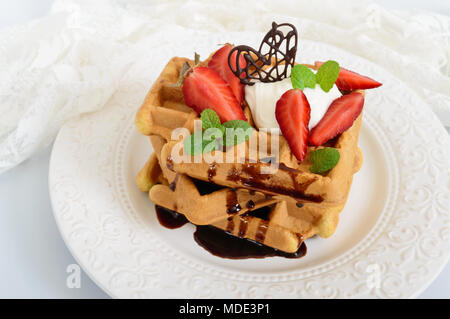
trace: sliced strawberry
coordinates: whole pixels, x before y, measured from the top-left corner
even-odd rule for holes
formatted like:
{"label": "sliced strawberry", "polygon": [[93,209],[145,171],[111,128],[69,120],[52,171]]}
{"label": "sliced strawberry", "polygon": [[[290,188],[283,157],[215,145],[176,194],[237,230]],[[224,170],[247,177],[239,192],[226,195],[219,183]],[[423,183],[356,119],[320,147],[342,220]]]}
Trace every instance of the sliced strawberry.
{"label": "sliced strawberry", "polygon": [[247,120],[242,109],[232,92],[228,84],[214,71],[207,67],[196,67],[189,72],[184,80],[182,89],[185,101],[187,105],[195,110],[199,114],[205,109],[209,108],[215,111],[219,116],[222,122],[239,119],[242,120]]}
{"label": "sliced strawberry", "polygon": [[[212,69],[220,75],[229,85],[239,104],[241,104],[243,100],[244,96],[244,85],[241,83],[239,78],[234,75],[229,66],[228,61],[228,57],[233,45],[229,44],[225,44],[224,46],[215,52],[208,64],[208,67]],[[245,67],[245,59],[241,54],[239,57],[239,63],[242,69]],[[231,62],[234,68],[236,64],[236,52],[234,52],[231,58]]]}
{"label": "sliced strawberry", "polygon": [[308,126],[310,119],[310,106],[308,101],[302,90],[298,89],[292,89],[285,92],[277,102],[276,105],[275,116],[283,135],[288,143],[292,152],[299,161],[303,161],[306,155],[307,147],[307,143],[309,131]]}
{"label": "sliced strawberry", "polygon": [[311,131],[309,138],[309,144],[317,146],[323,145],[324,143],[350,128],[363,109],[364,102],[364,98],[362,94],[358,92],[354,92],[349,94],[341,96],[332,102],[324,116],[316,126]]}
{"label": "sliced strawberry", "polygon": [[[341,67],[336,84],[339,89],[343,91],[352,91],[360,89],[369,89],[378,87],[382,85],[382,83],[376,81],[368,77],[364,76],[352,71],[345,69]],[[324,62],[315,62],[315,68],[318,69]]]}

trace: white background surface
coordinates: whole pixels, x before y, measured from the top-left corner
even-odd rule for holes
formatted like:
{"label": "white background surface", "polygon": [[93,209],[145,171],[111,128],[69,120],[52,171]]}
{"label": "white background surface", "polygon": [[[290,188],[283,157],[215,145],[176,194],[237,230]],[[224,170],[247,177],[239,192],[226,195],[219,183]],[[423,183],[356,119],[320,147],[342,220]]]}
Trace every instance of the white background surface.
{"label": "white background surface", "polygon": [[[69,289],[66,285],[66,267],[76,262],[66,247],[58,231],[52,214],[48,191],[48,164],[51,146],[29,160],[12,170],[0,175],[0,298],[108,298],[84,273],[81,279],[81,289]],[[50,7],[52,0],[15,0],[15,1],[0,1],[0,28],[15,24],[19,24],[46,14]],[[434,11],[444,14],[450,15],[450,6],[447,1],[437,0],[408,0],[402,1],[380,0],[379,3],[389,8],[411,8],[415,7]],[[429,288],[422,293],[421,298],[450,298],[450,265],[447,265],[443,271]]]}

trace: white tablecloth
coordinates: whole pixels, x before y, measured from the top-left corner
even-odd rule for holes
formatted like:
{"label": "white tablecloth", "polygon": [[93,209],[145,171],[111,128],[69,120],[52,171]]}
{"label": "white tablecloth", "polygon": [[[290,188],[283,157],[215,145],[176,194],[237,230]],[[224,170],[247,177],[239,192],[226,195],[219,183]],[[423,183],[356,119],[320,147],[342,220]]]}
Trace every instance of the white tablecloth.
{"label": "white tablecloth", "polygon": [[300,38],[324,42],[340,47],[377,63],[393,73],[412,87],[430,106],[445,125],[450,125],[450,17],[433,13],[409,10],[389,11],[370,1],[331,0],[313,1],[309,0],[289,1],[260,0],[256,2],[236,0],[217,1],[181,0],[163,1],[125,0],[94,1],[88,0],[56,0],[48,16],[24,25],[3,29],[0,33],[0,123],[0,173],[18,164],[52,142],[60,126],[67,120],[80,114],[101,109],[115,91],[130,65],[142,63],[141,54],[152,54],[152,47],[166,45],[198,33],[219,33],[227,31],[267,31],[272,21],[293,23],[299,30]]}

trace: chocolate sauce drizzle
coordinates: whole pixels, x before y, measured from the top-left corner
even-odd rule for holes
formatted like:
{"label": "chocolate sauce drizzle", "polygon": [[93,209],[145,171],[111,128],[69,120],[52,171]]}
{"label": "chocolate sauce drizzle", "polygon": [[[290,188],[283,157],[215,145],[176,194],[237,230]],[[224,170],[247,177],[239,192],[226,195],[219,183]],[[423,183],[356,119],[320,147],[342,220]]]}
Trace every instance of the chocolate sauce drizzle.
{"label": "chocolate sauce drizzle", "polygon": [[249,219],[247,216],[239,216],[239,220],[240,224],[239,225],[239,229],[238,234],[237,234],[239,238],[243,238],[245,235],[247,231]]}
{"label": "chocolate sauce drizzle", "polygon": [[166,166],[169,170],[174,171],[174,165],[172,157],[169,156],[166,160]]}
{"label": "chocolate sauce drizzle", "polygon": [[302,172],[287,166],[281,163],[278,168],[286,172],[290,175],[294,187],[289,188],[283,185],[275,185],[266,180],[270,179],[271,174],[261,174],[261,167],[262,163],[248,163],[248,162],[241,165],[241,170],[234,166],[230,169],[227,175],[227,179],[236,183],[239,183],[247,188],[251,188],[255,190],[261,191],[270,195],[281,194],[290,196],[300,200],[315,202],[322,202],[323,198],[317,195],[307,194],[305,192],[309,185],[315,181],[314,179],[303,183],[298,183],[296,178]]}
{"label": "chocolate sauce drizzle", "polygon": [[[302,257],[306,254],[307,250],[305,243],[303,242],[295,253],[287,253],[267,246],[259,242],[244,238],[248,228],[249,216],[263,216],[267,209],[265,208],[257,210],[253,212],[238,216],[228,218],[228,224],[225,231],[212,226],[201,226],[197,225],[194,235],[194,239],[199,245],[212,254],[219,257],[231,259],[263,258],[277,256],[288,258],[298,258]],[[185,216],[177,212],[159,206],[155,206],[158,220],[162,226],[172,229],[178,228],[189,223]],[[257,237],[263,239],[267,230],[268,221],[262,219],[257,231]],[[239,226],[238,237],[232,235],[235,226],[234,222],[235,218],[239,220]],[[300,235],[299,240],[303,241]]]}
{"label": "chocolate sauce drizzle", "polygon": [[306,254],[307,250],[305,243],[303,241],[302,243],[297,251],[293,253],[287,253],[270,247],[248,239],[237,237],[212,226],[197,226],[194,236],[195,241],[202,247],[213,255],[224,258],[233,259],[262,258],[278,256],[288,258],[301,258]]}
{"label": "chocolate sauce drizzle", "polygon": [[[287,77],[288,69],[294,66],[297,49],[298,38],[298,34],[294,25],[288,23],[278,24],[273,21],[271,30],[266,34],[261,43],[258,51],[251,47],[246,45],[235,46],[230,52],[228,58],[228,63],[231,70],[240,80],[242,84],[253,85],[255,79],[263,82],[274,82],[279,81]],[[239,63],[240,54],[245,58],[245,66]],[[280,28],[288,28],[290,29],[285,35]],[[232,61],[234,55],[235,61]]]}
{"label": "chocolate sauce drizzle", "polygon": [[269,224],[269,222],[265,220],[261,219],[258,226],[255,236],[255,240],[260,243],[264,243],[265,238],[266,234]]}
{"label": "chocolate sauce drizzle", "polygon": [[157,217],[160,224],[167,228],[172,229],[180,228],[181,227],[189,222],[185,216],[179,213],[172,210],[167,209],[163,207],[156,205],[155,208]]}
{"label": "chocolate sauce drizzle", "polygon": [[211,182],[212,182],[213,178],[216,174],[216,172],[217,166],[215,162],[213,162],[213,163],[209,165],[208,172],[207,171],[208,175],[208,181]]}
{"label": "chocolate sauce drizzle", "polygon": [[169,188],[173,191],[177,190],[176,189],[176,186],[179,178],[179,174],[177,173],[174,178],[174,180],[170,183]]}
{"label": "chocolate sauce drizzle", "polygon": [[238,213],[241,209],[241,207],[239,203],[238,202],[237,193],[235,189],[230,189],[227,193],[226,197],[227,203],[227,213],[230,214],[234,214]]}
{"label": "chocolate sauce drizzle", "polygon": [[232,217],[228,217],[228,221],[226,229],[227,232],[232,233],[234,230],[234,218]]}
{"label": "chocolate sauce drizzle", "polygon": [[198,191],[201,196],[210,194],[216,191],[218,191],[225,188],[223,187],[225,186],[218,185],[220,184],[209,183],[205,181],[187,177],[194,183],[194,184]]}

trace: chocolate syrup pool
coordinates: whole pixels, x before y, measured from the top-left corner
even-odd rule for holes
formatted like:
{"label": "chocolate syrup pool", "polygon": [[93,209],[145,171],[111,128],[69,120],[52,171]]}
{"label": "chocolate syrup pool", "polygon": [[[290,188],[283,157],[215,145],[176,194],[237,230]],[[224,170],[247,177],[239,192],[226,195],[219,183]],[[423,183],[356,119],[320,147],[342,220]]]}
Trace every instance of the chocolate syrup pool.
{"label": "chocolate syrup pool", "polygon": [[[200,226],[196,225],[196,230],[194,233],[194,239],[199,245],[212,254],[221,258],[236,259],[261,258],[277,256],[289,258],[298,258],[302,257],[306,254],[307,250],[305,243],[303,242],[297,252],[293,253],[287,253],[245,238],[240,238],[232,235],[222,230],[212,226]],[[156,205],[155,208],[158,220],[162,226],[172,229],[181,227],[189,222],[185,216],[174,211]]]}

